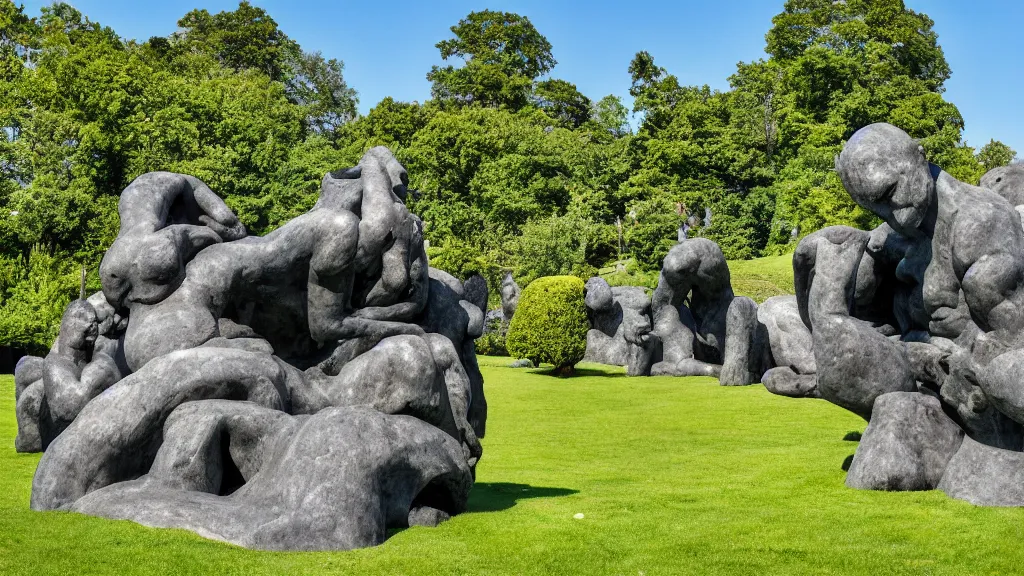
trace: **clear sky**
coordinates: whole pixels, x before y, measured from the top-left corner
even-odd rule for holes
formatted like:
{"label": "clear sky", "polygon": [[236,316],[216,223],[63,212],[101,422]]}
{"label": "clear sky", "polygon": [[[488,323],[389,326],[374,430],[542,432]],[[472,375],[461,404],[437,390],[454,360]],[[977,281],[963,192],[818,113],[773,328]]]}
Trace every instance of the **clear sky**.
{"label": "clear sky", "polygon": [[[529,17],[539,31],[550,40],[558,64],[551,75],[575,83],[582,92],[595,100],[607,94],[620,95],[629,106],[627,65],[638,50],[646,50],[684,84],[705,84],[724,90],[737,62],[754,60],[764,56],[764,35],[771,26],[771,17],[782,10],[783,0],[650,0],[643,1],[579,0],[357,0],[252,0],[268,11],[286,33],[304,47],[344,61],[346,81],[360,93],[360,111],[364,113],[386,95],[405,101],[428,99],[430,90],[424,74],[441,61],[434,44],[450,35],[449,27],[471,11],[486,9],[512,11]],[[1011,145],[1024,159],[1024,0],[905,0],[910,8],[930,15],[954,75],[947,83],[946,98],[958,106],[965,119],[967,143],[979,147],[994,138]],[[198,6],[213,12],[234,9],[238,0],[71,0],[72,4],[92,19],[114,28],[122,36],[141,40],[173,33],[182,14]],[[17,0],[23,2],[31,16],[51,1]]]}

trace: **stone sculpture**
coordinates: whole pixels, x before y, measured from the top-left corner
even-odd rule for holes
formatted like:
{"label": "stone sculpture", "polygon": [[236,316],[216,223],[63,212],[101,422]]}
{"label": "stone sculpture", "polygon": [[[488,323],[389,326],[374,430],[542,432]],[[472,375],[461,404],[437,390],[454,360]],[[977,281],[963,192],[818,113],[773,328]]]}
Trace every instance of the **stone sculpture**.
{"label": "stone sculpture", "polygon": [[587,333],[587,347],[584,361],[611,365],[626,366],[628,376],[648,375],[652,364],[655,342],[651,335],[651,301],[642,287],[612,287],[601,277],[593,277],[585,284],[585,301],[591,329]]}
{"label": "stone sculpture", "polygon": [[793,397],[820,397],[817,391],[816,374],[817,369],[814,357],[813,344],[810,330],[801,317],[796,296],[776,296],[768,299],[757,308],[757,320],[766,327],[773,366],[762,375],[761,381],[768,390],[776,394]]}
{"label": "stone sculpture", "polygon": [[[729,270],[724,256],[718,245],[708,239],[694,238],[675,245],[665,258],[657,287],[652,298],[653,332],[660,344],[660,350],[656,349],[651,375],[694,376],[721,376],[726,365],[723,384],[732,385],[750,384],[759,381],[764,371],[769,367],[767,334],[756,318],[756,304],[748,299],[737,299],[732,289]],[[727,329],[731,318],[733,329]]]}
{"label": "stone sculpture", "polygon": [[508,324],[514,315],[517,307],[521,289],[514,279],[511,272],[506,272],[500,288],[502,319],[504,328],[507,329]]}
{"label": "stone sculpture", "polygon": [[848,487],[888,490],[941,489],[951,496],[981,505],[1023,506],[1024,448],[1024,234],[1016,207],[1020,202],[1020,170],[1015,167],[994,170],[983,179],[983,188],[962,183],[927,161],[921,146],[902,130],[887,124],[874,124],[855,133],[836,160],[836,169],[851,199],[886,222],[871,233],[835,226],[804,238],[793,259],[798,311],[811,333],[816,394],[870,420],[847,474]]}
{"label": "stone sculpture", "polygon": [[486,426],[486,399],[472,341],[482,333],[488,286],[479,276],[463,282],[428,266],[420,220],[405,207],[407,173],[386,148],[374,148],[355,167],[326,174],[316,206],[264,237],[249,236],[229,208],[204,184],[191,176],[157,172],[135,179],[120,198],[121,230],[100,266],[103,293],[68,306],[57,342],[47,358],[22,361],[16,372],[20,451],[44,451],[33,481],[32,508],[38,510],[71,510],[155,526],[182,528],[247,547],[280,550],[340,550],[382,543],[389,528],[435,524],[465,509]]}

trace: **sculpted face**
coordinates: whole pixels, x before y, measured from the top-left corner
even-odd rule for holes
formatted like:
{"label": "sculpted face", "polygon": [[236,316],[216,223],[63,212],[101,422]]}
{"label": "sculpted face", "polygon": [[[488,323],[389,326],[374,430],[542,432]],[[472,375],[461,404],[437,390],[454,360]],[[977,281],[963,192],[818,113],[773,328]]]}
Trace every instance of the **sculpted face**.
{"label": "sculpted face", "polygon": [[935,185],[930,166],[920,145],[905,132],[889,124],[873,124],[858,131],[848,142],[836,162],[836,167],[845,188],[857,204],[879,216],[899,234],[909,237],[918,237],[925,233],[921,228],[935,200]]}
{"label": "sculpted face", "polygon": [[117,241],[105,255],[100,267],[100,275],[104,293],[111,304],[118,308],[133,303],[152,304],[162,301],[177,289],[184,277],[184,265],[181,258],[181,249],[172,234],[159,233]]}
{"label": "sculpted face", "polygon": [[84,300],[78,300],[68,306],[62,319],[59,335],[62,349],[90,350],[95,342],[98,335],[99,322],[94,307]]}

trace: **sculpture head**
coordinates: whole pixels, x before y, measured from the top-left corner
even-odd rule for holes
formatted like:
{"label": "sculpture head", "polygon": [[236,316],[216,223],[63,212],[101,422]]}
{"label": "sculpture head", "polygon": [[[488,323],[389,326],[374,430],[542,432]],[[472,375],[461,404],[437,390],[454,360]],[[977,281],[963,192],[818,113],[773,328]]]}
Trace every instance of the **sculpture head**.
{"label": "sculpture head", "polygon": [[862,128],[852,136],[837,159],[835,167],[848,193],[857,204],[879,216],[897,232],[905,237],[918,237],[925,234],[926,218],[936,201],[935,182],[930,165],[919,143],[902,130],[889,124],[879,123]]}
{"label": "sculpture head", "polygon": [[989,171],[981,178],[980,186],[992,190],[1010,202],[1011,205],[1016,206],[1024,204],[1024,164],[1014,164],[995,168]]}
{"label": "sculpture head", "polygon": [[588,310],[592,312],[599,313],[609,312],[613,309],[614,303],[612,290],[607,281],[600,277],[592,277],[586,282],[584,290],[585,296],[585,305]]}
{"label": "sculpture head", "polygon": [[133,303],[154,304],[164,300],[179,287],[185,277],[185,268],[178,239],[168,227],[155,233],[142,235],[131,235],[118,238],[104,256],[100,266],[100,276],[104,294],[115,309],[120,309]]}
{"label": "sculpture head", "polygon": [[706,295],[710,296],[731,288],[731,278],[725,257],[719,246],[713,241],[702,238],[693,238],[678,244],[671,249],[664,259],[662,273],[670,284],[685,292],[697,288]]}
{"label": "sculpture head", "polygon": [[62,353],[83,352],[87,353],[91,351],[98,336],[99,321],[95,309],[87,300],[75,300],[66,308],[62,318],[57,341],[57,350]]}

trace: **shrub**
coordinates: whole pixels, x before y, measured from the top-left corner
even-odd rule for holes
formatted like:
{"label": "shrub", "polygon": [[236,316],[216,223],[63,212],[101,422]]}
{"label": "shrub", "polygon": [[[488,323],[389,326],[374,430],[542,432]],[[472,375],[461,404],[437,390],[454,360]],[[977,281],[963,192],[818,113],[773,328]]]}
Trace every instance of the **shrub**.
{"label": "shrub", "polygon": [[559,375],[572,375],[575,364],[582,360],[585,353],[588,324],[584,301],[584,282],[579,278],[572,276],[553,276],[540,278],[528,285],[521,295],[516,312],[510,324],[506,342],[509,353],[514,357],[530,359],[536,366],[542,362],[553,364]]}

